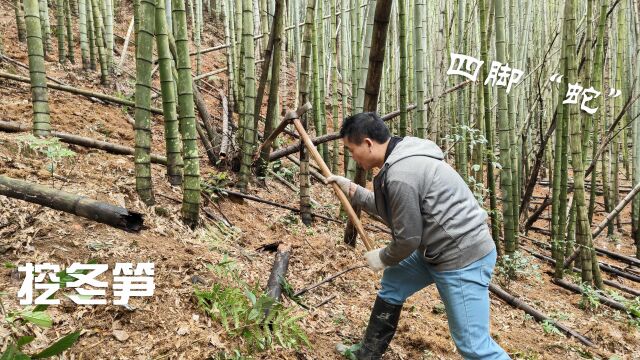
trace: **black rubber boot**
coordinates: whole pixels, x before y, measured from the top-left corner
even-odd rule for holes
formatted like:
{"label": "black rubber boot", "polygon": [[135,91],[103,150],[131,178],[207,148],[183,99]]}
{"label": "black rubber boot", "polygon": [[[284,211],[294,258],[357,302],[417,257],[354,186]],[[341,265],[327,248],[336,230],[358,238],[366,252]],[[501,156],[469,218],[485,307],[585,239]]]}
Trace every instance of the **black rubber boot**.
{"label": "black rubber boot", "polygon": [[358,360],[376,360],[380,359],[389,345],[395,333],[402,309],[402,305],[394,305],[387,302],[381,298],[377,297],[374,304],[367,329],[365,333],[364,338],[361,343],[362,347],[354,353]]}

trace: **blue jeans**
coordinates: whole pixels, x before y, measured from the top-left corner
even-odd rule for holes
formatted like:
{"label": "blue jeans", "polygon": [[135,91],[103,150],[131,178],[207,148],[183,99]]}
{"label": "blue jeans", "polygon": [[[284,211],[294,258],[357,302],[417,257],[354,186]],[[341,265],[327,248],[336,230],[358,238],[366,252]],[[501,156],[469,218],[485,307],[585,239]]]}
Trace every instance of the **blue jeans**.
{"label": "blue jeans", "polygon": [[385,269],[381,282],[381,288],[378,295],[387,302],[398,305],[403,304],[409,296],[431,284],[435,283],[445,307],[451,336],[464,359],[502,360],[510,358],[507,354],[490,336],[490,309],[488,288],[497,256],[495,249],[482,258],[461,269],[446,271],[437,271],[416,251],[398,264]]}

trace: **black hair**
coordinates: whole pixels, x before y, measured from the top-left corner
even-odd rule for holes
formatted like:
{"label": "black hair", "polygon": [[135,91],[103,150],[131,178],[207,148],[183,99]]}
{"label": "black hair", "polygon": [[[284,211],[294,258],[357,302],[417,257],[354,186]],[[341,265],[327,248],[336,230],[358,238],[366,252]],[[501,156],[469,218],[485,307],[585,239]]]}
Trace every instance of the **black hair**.
{"label": "black hair", "polygon": [[363,112],[345,118],[340,129],[340,138],[349,138],[349,141],[358,145],[361,144],[364,138],[369,138],[381,144],[386,142],[390,137],[390,131],[382,119],[374,112]]}

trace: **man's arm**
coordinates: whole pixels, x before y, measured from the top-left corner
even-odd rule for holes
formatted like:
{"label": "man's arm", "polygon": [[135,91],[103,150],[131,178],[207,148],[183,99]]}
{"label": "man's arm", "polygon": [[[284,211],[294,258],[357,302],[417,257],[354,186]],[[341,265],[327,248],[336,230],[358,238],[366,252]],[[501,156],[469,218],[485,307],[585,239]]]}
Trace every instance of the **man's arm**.
{"label": "man's arm", "polygon": [[387,183],[387,203],[389,208],[387,210],[391,216],[393,235],[393,240],[380,253],[380,257],[383,263],[388,266],[393,266],[409,256],[414,251],[418,248],[422,239],[423,222],[420,207],[421,198],[414,184],[409,184],[403,181],[392,180]]}
{"label": "man's arm", "polygon": [[374,193],[367,189],[352,182],[352,189],[355,185],[355,190],[352,195],[350,191],[351,201],[352,205],[360,207],[368,213],[375,216],[379,216],[376,206],[375,201]]}

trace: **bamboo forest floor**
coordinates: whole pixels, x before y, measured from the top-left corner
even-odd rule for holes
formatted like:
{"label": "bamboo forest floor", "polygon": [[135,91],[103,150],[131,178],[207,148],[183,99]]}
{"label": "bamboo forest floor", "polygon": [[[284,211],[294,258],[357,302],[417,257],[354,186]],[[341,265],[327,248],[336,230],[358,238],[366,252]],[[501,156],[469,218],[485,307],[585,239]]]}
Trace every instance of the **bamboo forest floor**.
{"label": "bamboo forest floor", "polygon": [[[164,167],[153,164],[153,180],[157,206],[147,207],[136,199],[132,157],[108,154],[100,151],[69,145],[78,155],[57,165],[54,179],[47,170],[48,160],[27,150],[19,134],[0,133],[0,174],[47,185],[125,207],[145,214],[145,229],[138,234],[128,233],[65,213],[0,196],[0,258],[4,264],[53,263],[65,267],[74,262],[87,263],[91,258],[112,268],[115,262],[155,262],[155,292],[152,298],[132,298],[129,309],[114,305],[80,306],[60,296],[62,303],[47,310],[55,323],[49,330],[27,325],[38,337],[27,349],[36,350],[71,331],[83,328],[80,340],[63,357],[71,359],[203,359],[223,351],[230,353],[242,343],[227,336],[219,323],[211,321],[199,307],[194,296],[194,286],[206,288],[221,280],[210,267],[232,258],[245,281],[265,287],[275,254],[260,248],[278,241],[288,243],[293,248],[286,280],[297,290],[363,261],[361,244],[354,251],[341,243],[343,225],[319,221],[310,227],[303,226],[291,212],[264,204],[220,199],[218,206],[206,205],[207,213],[226,218],[237,234],[226,240],[216,239],[211,220],[202,216],[208,226],[191,231],[179,221],[181,191],[164,181]],[[491,334],[515,359],[560,359],[601,358],[640,359],[640,331],[627,322],[626,315],[603,306],[588,312],[579,307],[580,296],[552,284],[548,265],[527,255],[531,266],[525,275],[509,284],[508,290],[539,310],[591,339],[597,346],[589,349],[570,337],[545,332],[542,325],[491,294]],[[253,355],[255,359],[337,359],[334,344],[344,341],[357,342],[366,324],[381,276],[363,267],[305,294],[301,299],[312,308],[301,323],[313,346],[299,351],[277,349]],[[432,286],[408,299],[398,331],[385,359],[458,359],[436,288]],[[133,147],[133,130],[122,108],[61,92],[49,91],[53,129]],[[0,120],[31,124],[30,86],[1,80],[0,85]],[[49,75],[74,86],[115,94],[115,89],[97,86],[97,75],[83,73],[78,66],[59,67],[54,49],[46,64]],[[253,186],[250,193],[272,201],[297,207],[297,194],[269,177],[266,187]],[[6,294],[1,299],[6,309],[19,309],[17,293],[22,281],[15,268],[3,267],[0,271],[0,290]],[[313,210],[335,218],[338,203],[330,189],[313,180],[312,197],[322,205]],[[629,224],[624,225],[615,242],[599,237],[595,245],[634,256]],[[25,45],[5,34],[5,54],[22,63],[27,62]],[[0,33],[15,34],[13,10],[4,2],[0,2]],[[156,116],[153,128],[153,152],[164,153],[161,118]],[[224,52],[204,56],[203,71],[224,67]],[[225,179],[201,158],[203,180]],[[204,95],[211,113],[219,120],[220,102],[211,95]],[[125,74],[116,80],[125,94],[133,88]],[[369,231],[380,247],[390,238],[386,233]],[[0,351],[5,345],[9,330],[3,321],[0,330]],[[530,232],[529,237],[548,243],[548,236]],[[523,240],[522,245],[545,255],[550,254]],[[119,23],[115,32],[124,36],[127,24]],[[539,185],[534,194],[542,197],[549,190]],[[618,281],[638,290],[639,285],[617,277]],[[209,46],[222,43],[221,38],[205,39]],[[534,226],[548,229],[548,220],[539,220]],[[627,209],[621,214],[623,223],[631,219]],[[332,300],[318,308],[314,306],[333,296]],[[0,66],[3,71],[12,71],[4,61]],[[602,213],[596,213],[595,224],[602,220]],[[493,282],[505,285],[499,276]],[[608,258],[607,263],[624,265]],[[298,306],[285,299],[286,306]],[[231,183],[236,175],[229,171]]]}

